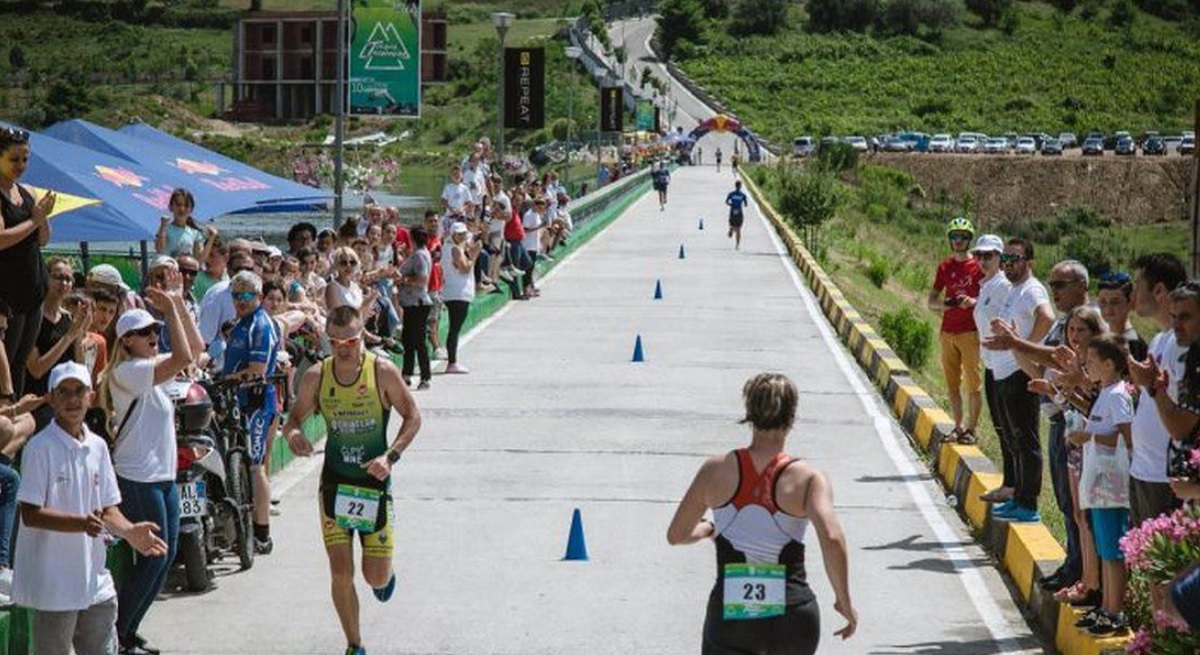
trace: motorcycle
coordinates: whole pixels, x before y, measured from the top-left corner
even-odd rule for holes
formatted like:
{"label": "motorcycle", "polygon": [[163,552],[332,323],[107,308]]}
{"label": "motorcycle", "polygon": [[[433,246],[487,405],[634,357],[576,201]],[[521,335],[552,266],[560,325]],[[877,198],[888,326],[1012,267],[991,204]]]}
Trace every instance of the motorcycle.
{"label": "motorcycle", "polygon": [[246,434],[236,396],[240,381],[187,380],[182,379],[168,384],[167,393],[174,400],[177,437],[177,481],[180,498],[180,534],[176,563],[182,566],[187,591],[206,591],[211,583],[210,564],[226,556],[236,556],[242,571],[252,567],[255,556],[252,525],[253,502]]}

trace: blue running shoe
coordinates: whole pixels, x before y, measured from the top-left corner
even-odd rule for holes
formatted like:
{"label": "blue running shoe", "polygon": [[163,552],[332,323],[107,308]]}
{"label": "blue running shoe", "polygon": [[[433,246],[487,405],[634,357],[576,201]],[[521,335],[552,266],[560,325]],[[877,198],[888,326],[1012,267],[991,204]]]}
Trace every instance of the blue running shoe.
{"label": "blue running shoe", "polygon": [[387,584],[381,588],[373,588],[372,590],[376,598],[381,602],[387,602],[392,596],[396,586],[396,577],[394,571]]}
{"label": "blue running shoe", "polygon": [[1040,515],[1036,508],[1028,508],[1019,506],[1015,506],[1015,508],[1005,514],[1002,518],[1016,522],[1023,523],[1040,521]]}
{"label": "blue running shoe", "polygon": [[344,655],[366,655],[366,649],[360,646],[348,646],[345,651]]}
{"label": "blue running shoe", "polygon": [[1016,503],[1012,500],[1009,500],[992,506],[992,516],[996,518],[1002,518],[1005,513],[1010,512],[1016,507]]}

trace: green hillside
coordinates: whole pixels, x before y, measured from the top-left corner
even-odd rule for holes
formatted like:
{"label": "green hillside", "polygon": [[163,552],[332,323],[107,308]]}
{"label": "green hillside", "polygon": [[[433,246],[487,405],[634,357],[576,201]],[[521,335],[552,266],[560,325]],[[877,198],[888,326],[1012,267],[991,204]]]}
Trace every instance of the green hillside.
{"label": "green hillside", "polygon": [[1192,124],[1192,107],[1200,90],[1200,41],[1181,26],[1135,10],[1131,26],[1114,27],[1109,10],[1092,2],[1091,9],[1064,14],[1047,4],[1016,2],[1009,28],[1010,33],[971,26],[978,19],[963,12],[966,22],[933,38],[898,36],[879,38],[856,33],[810,34],[797,26],[778,36],[734,38],[717,28],[707,32],[707,46],[681,49],[677,63],[758,132],[778,144],[802,134],[869,134],[892,130],[1009,132],[1030,131],[1177,131]]}

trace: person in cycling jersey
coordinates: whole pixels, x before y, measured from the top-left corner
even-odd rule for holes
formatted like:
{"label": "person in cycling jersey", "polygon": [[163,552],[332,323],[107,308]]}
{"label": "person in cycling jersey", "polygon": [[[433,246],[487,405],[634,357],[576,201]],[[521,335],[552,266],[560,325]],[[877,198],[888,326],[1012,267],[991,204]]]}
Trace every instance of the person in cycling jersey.
{"label": "person in cycling jersey", "polygon": [[[363,320],[353,307],[343,306],[330,311],[325,328],[334,355],[304,372],[295,404],[282,430],[291,451],[299,455],[311,455],[314,446],[299,431],[303,421],[317,409],[328,424],[319,496],[322,531],[332,579],[330,594],[347,642],[346,655],[365,655],[360,627],[358,598],[354,587],[353,536],[356,532],[362,547],[361,572],[379,602],[389,601],[397,584],[392,565],[394,515],[390,493],[390,478],[392,470],[421,428],[421,415],[397,367],[390,361],[363,349]],[[394,408],[403,420],[394,438],[388,443],[389,421]]]}
{"label": "person in cycling jersey", "polygon": [[[795,419],[799,395],[794,384],[783,374],[763,373],[749,379],[742,390],[746,414],[740,422],[751,424],[752,434],[749,446],[710,458],[700,468],[677,509],[666,534],[671,545],[689,544],[712,538],[716,545],[717,579],[709,597],[703,633],[702,655],[734,655],[748,653],[807,655],[815,654],[819,640],[819,609],[807,581],[804,540],[809,524],[815,529],[821,548],[826,572],[835,594],[835,608],[848,623],[834,634],[848,640],[857,629],[857,615],[849,595],[847,543],[834,510],[832,486],[824,472],[807,462],[783,451]],[[712,519],[703,516],[711,508]]]}
{"label": "person in cycling jersey", "polygon": [[[281,336],[278,327],[262,304],[263,284],[261,278],[251,271],[242,271],[233,277],[230,287],[238,320],[229,334],[222,372],[224,376],[239,375],[248,381],[263,380],[277,372],[277,358]],[[254,499],[253,531],[256,551],[261,554],[269,554],[273,548],[270,532],[270,484],[266,462],[270,430],[278,409],[277,390],[273,383],[238,390],[237,397],[248,434],[249,459]]]}
{"label": "person in cycling jersey", "polygon": [[748,201],[748,197],[742,190],[742,183],[738,179],[735,183],[735,189],[726,196],[725,204],[730,208],[729,215],[729,227],[728,236],[735,239],[735,249],[740,249],[741,232],[744,221],[744,208]]}

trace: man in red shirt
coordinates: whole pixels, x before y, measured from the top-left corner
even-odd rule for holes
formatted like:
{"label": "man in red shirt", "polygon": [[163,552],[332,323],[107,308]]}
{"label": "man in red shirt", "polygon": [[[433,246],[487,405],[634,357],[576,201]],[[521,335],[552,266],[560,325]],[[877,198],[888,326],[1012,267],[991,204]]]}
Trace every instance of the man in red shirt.
{"label": "man in red shirt", "polygon": [[432,267],[428,283],[428,292],[433,302],[428,322],[428,337],[433,353],[433,359],[446,359],[447,355],[445,349],[441,347],[439,329],[440,315],[444,306],[442,298],[442,289],[444,285],[444,275],[441,262],[442,239],[439,230],[439,214],[432,210],[426,210],[424,217],[424,226],[429,235],[426,247],[430,253],[432,260]]}
{"label": "man in red shirt", "polygon": [[[933,287],[928,298],[929,309],[942,314],[940,334],[941,361],[955,425],[949,439],[973,445],[982,405],[982,382],[980,368],[980,342],[972,310],[979,293],[983,273],[979,264],[970,256],[969,249],[975,231],[971,222],[963,216],[951,220],[946,231],[953,254],[938,265]],[[964,425],[962,388],[965,381],[968,404],[967,418]]]}

